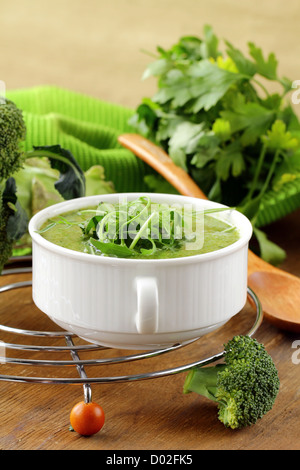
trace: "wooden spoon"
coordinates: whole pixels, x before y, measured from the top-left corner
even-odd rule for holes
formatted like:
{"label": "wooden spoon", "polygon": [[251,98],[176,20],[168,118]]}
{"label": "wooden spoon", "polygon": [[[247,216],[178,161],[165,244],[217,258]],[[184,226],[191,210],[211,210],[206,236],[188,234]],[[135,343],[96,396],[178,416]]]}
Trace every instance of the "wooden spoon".
{"label": "wooden spoon", "polygon": [[[270,321],[280,328],[290,331],[296,332],[300,332],[300,278],[286,272],[275,267],[264,261],[249,250],[248,261],[248,285],[256,294],[259,298],[265,315]],[[122,134],[118,139],[121,145],[132,151],[136,156],[140,158],[164,177],[174,187],[183,195],[207,199],[205,195],[188,174],[181,168],[175,165],[172,160],[165,151],[140,135],[136,134]]]}

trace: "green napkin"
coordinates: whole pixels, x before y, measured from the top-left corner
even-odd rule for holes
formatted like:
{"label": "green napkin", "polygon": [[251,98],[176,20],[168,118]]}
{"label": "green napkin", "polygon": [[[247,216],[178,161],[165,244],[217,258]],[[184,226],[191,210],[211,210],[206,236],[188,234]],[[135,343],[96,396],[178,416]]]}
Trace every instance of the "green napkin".
{"label": "green napkin", "polygon": [[41,86],[28,89],[7,91],[6,96],[13,101],[23,112],[27,130],[25,145],[25,150],[30,150],[34,146],[59,144],[63,147],[71,151],[84,172],[94,165],[100,165],[104,167],[106,180],[112,181],[117,192],[133,192],[144,191],[148,189],[143,177],[151,171],[147,166],[131,152],[120,145],[117,140],[118,136],[122,133],[134,131],[127,122],[134,111],[119,105],[106,102],[86,95],[52,86]]}

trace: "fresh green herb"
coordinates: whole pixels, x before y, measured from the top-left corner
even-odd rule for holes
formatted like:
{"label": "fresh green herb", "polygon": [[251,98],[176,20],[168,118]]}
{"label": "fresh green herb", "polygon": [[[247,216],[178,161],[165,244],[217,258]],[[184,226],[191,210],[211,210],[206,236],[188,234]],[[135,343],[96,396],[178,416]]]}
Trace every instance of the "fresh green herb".
{"label": "fresh green herb", "polygon": [[171,207],[160,204],[152,204],[150,197],[141,197],[135,200],[118,204],[100,204],[96,210],[96,214],[81,227],[84,236],[92,235],[89,241],[100,253],[122,257],[134,256],[136,254],[152,254],[158,249],[163,249],[167,247],[175,247],[184,239],[176,240],[177,230],[184,228],[184,222],[181,208]]}
{"label": "fresh green herb", "polygon": [[91,245],[99,252],[103,254],[111,256],[113,255],[117,257],[128,257],[133,256],[133,251],[125,245],[121,245],[111,242],[102,242],[98,240],[92,238],[90,241]]}
{"label": "fresh green herb", "polygon": [[[152,98],[145,98],[137,108],[130,122],[138,131],[164,148],[176,164],[186,170],[207,195],[212,200],[236,207],[250,218],[255,230],[300,207],[300,123],[287,99],[287,94],[291,89],[292,81],[278,75],[278,61],[273,53],[265,57],[261,49],[252,42],[248,44],[248,57],[226,40],[222,52],[219,40],[210,26],[205,26],[202,38],[191,36],[183,37],[168,50],[158,46],[156,58],[145,71],[144,78],[153,77],[157,78],[157,91]],[[284,252],[278,250],[264,237],[258,237],[262,255],[270,262],[282,261]],[[277,91],[271,93],[267,90],[269,81]],[[268,204],[272,205],[271,211]]]}

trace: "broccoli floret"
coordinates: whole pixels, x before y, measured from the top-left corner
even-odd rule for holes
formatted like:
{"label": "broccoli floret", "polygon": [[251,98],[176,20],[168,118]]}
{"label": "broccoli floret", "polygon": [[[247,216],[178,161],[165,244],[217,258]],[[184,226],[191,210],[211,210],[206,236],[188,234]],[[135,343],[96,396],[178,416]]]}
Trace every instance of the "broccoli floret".
{"label": "broccoli floret", "polygon": [[227,427],[234,429],[241,428],[254,424],[268,412],[272,409],[279,390],[280,382],[275,364],[263,345],[256,340],[248,336],[236,336],[225,345],[224,354],[225,364],[218,364],[214,366],[193,368],[186,377],[184,385],[184,393],[195,392],[212,400],[218,404],[218,418]]}
{"label": "broccoli floret", "polygon": [[26,128],[22,112],[14,103],[9,100],[3,100],[5,101],[0,103],[0,182],[6,179],[19,169],[21,168],[23,161],[23,153],[21,147],[21,143],[25,138],[26,132]]}
{"label": "broccoli floret", "polygon": [[22,111],[16,107],[14,103],[8,100],[1,100],[0,107],[0,275],[5,263],[11,255],[14,241],[13,232],[15,229],[8,230],[9,220],[19,210],[16,204],[16,198],[15,193],[16,189],[11,176],[22,167],[24,157],[21,147],[21,142],[25,139],[26,131],[25,123],[23,119]]}

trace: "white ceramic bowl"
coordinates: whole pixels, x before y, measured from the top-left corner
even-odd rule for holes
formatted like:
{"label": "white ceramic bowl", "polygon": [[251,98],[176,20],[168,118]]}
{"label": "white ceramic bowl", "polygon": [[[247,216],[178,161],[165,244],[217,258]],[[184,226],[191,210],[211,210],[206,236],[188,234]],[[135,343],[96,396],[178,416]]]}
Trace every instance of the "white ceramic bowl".
{"label": "white ceramic bowl", "polygon": [[[116,348],[148,350],[167,347],[176,343],[186,343],[196,339],[220,327],[236,314],[244,307],[247,297],[247,261],[248,245],[252,232],[252,226],[248,219],[237,211],[230,211],[230,221],[239,229],[240,238],[232,245],[210,253],[181,258],[148,260],[105,257],[82,253],[60,247],[44,239],[37,231],[47,219],[69,211],[95,206],[101,201],[113,203],[119,202],[120,194],[113,194],[80,198],[60,203],[41,211],[30,220],[29,229],[33,244],[33,299],[38,308],[64,329],[74,333],[90,342]],[[153,202],[171,204],[193,204],[194,208],[223,207],[219,204],[194,198],[162,194],[123,193],[129,201],[148,194]],[[218,213],[220,217],[228,217],[228,211]]]}

